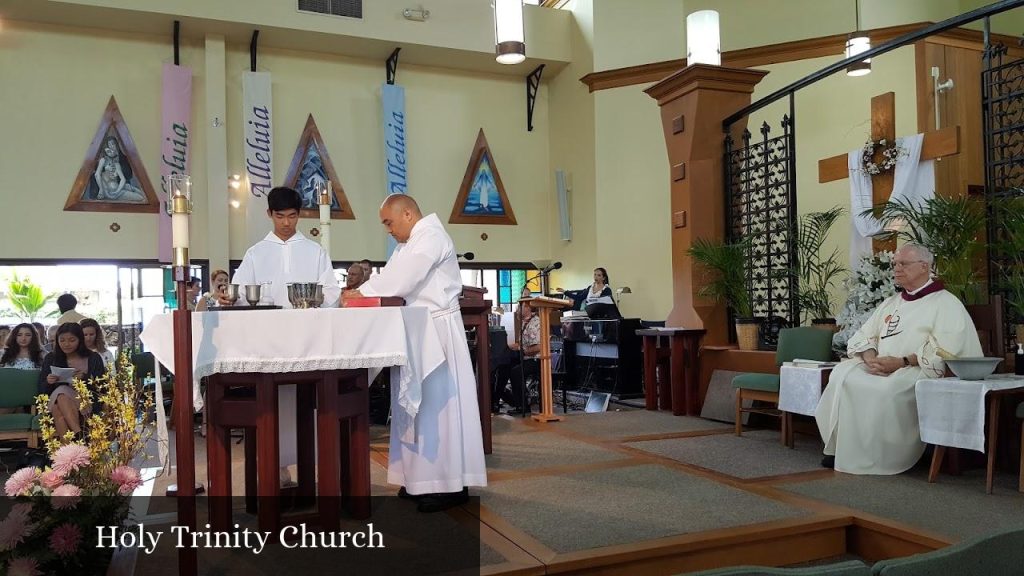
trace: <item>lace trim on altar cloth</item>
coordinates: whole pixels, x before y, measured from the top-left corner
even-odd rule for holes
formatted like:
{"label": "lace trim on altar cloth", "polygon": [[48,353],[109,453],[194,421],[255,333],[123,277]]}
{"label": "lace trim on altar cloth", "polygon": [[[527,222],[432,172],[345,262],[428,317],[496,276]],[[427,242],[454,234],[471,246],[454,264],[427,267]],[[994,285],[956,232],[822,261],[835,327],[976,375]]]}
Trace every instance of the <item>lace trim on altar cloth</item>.
{"label": "lace trim on altar cloth", "polygon": [[235,358],[220,360],[196,367],[194,373],[196,379],[220,373],[280,372],[280,373],[325,370],[364,369],[365,368],[380,368],[392,366],[407,366],[408,359],[405,353],[388,353],[384,354],[363,354],[356,356],[309,357],[300,359],[266,358]]}

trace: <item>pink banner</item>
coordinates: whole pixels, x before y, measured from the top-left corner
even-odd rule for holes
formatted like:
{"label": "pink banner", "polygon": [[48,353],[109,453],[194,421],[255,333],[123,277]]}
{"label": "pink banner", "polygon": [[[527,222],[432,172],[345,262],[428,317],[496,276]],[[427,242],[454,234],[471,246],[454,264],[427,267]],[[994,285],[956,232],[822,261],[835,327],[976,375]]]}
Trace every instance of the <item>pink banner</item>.
{"label": "pink banner", "polygon": [[162,78],[161,157],[160,167],[161,177],[161,209],[159,213],[158,258],[161,263],[170,263],[172,256],[171,231],[171,219],[164,209],[167,177],[173,174],[188,174],[190,139],[192,70],[188,67],[165,63],[163,67]]}

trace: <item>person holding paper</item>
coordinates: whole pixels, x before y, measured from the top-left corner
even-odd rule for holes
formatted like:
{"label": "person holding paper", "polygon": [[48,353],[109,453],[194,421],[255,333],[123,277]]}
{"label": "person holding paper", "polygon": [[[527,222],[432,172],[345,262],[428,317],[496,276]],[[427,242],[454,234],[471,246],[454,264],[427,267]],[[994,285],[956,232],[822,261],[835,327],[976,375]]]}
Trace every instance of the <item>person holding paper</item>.
{"label": "person holding paper", "polygon": [[462,280],[453,242],[435,214],[423,216],[417,203],[409,196],[395,193],[385,200],[379,211],[381,222],[398,244],[384,268],[357,289],[343,292],[344,299],[372,296],[395,296],[404,298],[408,306],[428,307],[442,345],[446,362],[422,381],[422,399],[417,409],[407,407],[396,379],[399,371],[392,371],[392,410],[388,478],[388,483],[402,486],[398,496],[418,500],[418,510],[425,513],[436,512],[465,503],[468,499],[468,486],[486,486],[486,472],[475,378],[459,305]]}
{"label": "person holding paper", "polygon": [[[322,247],[304,236],[297,228],[302,199],[296,190],[286,187],[275,187],[268,193],[268,214],[274,228],[265,238],[248,249],[231,282],[238,286],[270,284],[269,296],[275,304],[290,309],[287,285],[291,283],[319,282],[323,287],[324,307],[337,306],[340,292],[330,259]],[[287,467],[297,463],[295,415],[296,392],[293,385],[280,388],[278,401],[281,481],[284,486],[293,483]],[[224,292],[217,292],[217,298],[221,306],[235,305]]]}
{"label": "person holding paper", "polygon": [[40,373],[38,393],[49,395],[48,409],[52,414],[57,435],[62,436],[69,430],[77,435],[81,432],[81,415],[89,415],[98,406],[95,402],[91,405],[81,406],[79,396],[71,384],[73,378],[82,378],[92,390],[92,380],[104,375],[105,369],[102,357],[86,348],[84,332],[79,324],[69,322],[61,325],[57,330],[55,350],[44,358]]}

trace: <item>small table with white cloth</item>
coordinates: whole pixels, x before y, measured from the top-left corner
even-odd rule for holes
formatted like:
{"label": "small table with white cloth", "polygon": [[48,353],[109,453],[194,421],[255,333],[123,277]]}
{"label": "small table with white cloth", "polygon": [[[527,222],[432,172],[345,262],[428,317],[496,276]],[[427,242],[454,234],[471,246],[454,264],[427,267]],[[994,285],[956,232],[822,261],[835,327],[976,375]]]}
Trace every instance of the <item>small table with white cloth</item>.
{"label": "small table with white cloth", "polygon": [[[277,395],[274,386],[288,383],[286,379],[268,379],[265,375],[286,373],[302,380],[323,375],[324,386],[316,386],[319,394],[327,390],[327,373],[342,374],[366,383],[368,369],[392,368],[392,386],[397,388],[398,408],[415,415],[421,402],[423,380],[444,363],[443,349],[426,307],[384,307],[380,308],[254,310],[212,311],[192,314],[193,394],[195,409],[202,409],[203,401],[199,389],[200,378],[214,376],[208,380],[209,395],[224,396],[213,388],[222,385],[216,375],[231,374],[230,381],[237,382],[240,377],[251,377],[256,384],[256,404],[261,425],[256,427],[257,453],[267,455],[259,465],[257,488],[261,503],[260,525],[277,524],[277,497],[280,492],[278,473]],[[340,463],[339,450],[318,450],[317,458],[320,520],[326,525],[336,526]],[[157,315],[140,335],[144,343],[164,366],[173,366],[173,335],[171,314]],[[369,451],[367,447],[350,466],[360,471],[360,478],[352,478],[352,486],[346,490],[354,499],[369,502]],[[336,398],[318,398],[316,430],[338,430],[338,421],[326,422],[334,416],[323,408],[335,403]],[[210,482],[209,497],[230,495],[230,484]],[[338,438],[320,438],[318,442],[338,447]],[[216,425],[214,414],[208,415],[211,429]],[[368,429],[359,434],[368,441]],[[368,405],[354,408],[368,412]],[[274,382],[269,390],[263,383]],[[195,464],[179,462],[178,467]],[[270,509],[262,509],[265,501]]]}
{"label": "small table with white cloth", "polygon": [[946,447],[964,448],[986,453],[986,398],[988,406],[987,464],[986,493],[992,493],[999,414],[1002,396],[1024,393],[1024,377],[1010,374],[996,374],[979,381],[969,381],[956,378],[926,379],[917,381],[915,389],[921,440],[926,443],[935,445],[928,481],[934,482],[942,463]]}
{"label": "small table with white cloth", "polygon": [[794,447],[792,415],[797,414],[814,417],[824,389],[828,382],[833,366],[829,365],[820,367],[795,366],[790,363],[785,363],[780,369],[779,397],[778,408],[782,413],[782,429],[783,443],[790,448]]}

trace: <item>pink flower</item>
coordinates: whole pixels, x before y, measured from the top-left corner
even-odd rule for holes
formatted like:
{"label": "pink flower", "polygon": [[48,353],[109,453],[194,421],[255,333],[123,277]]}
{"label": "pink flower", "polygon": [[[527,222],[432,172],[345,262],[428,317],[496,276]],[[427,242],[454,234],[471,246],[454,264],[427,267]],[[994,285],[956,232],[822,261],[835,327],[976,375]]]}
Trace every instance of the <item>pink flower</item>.
{"label": "pink flower", "polygon": [[28,521],[28,515],[21,509],[13,510],[0,524],[0,550],[12,550],[31,534],[33,527]]}
{"label": "pink flower", "polygon": [[52,494],[52,504],[55,509],[61,509],[72,508],[77,505],[82,492],[77,486],[70,484],[64,484],[55,489]]}
{"label": "pink flower", "polygon": [[88,448],[79,444],[68,444],[58,449],[53,456],[53,464],[52,469],[63,476],[65,476],[72,471],[76,471],[90,463],[90,454]]}
{"label": "pink flower", "polygon": [[78,526],[73,524],[65,523],[55,529],[51,535],[49,541],[51,549],[59,556],[67,556],[73,554],[76,550],[81,540],[82,535]]}
{"label": "pink flower", "polygon": [[27,495],[28,491],[32,488],[40,473],[39,468],[28,468],[26,467],[18,470],[9,478],[5,485],[5,491],[7,496],[12,497],[23,495]]}
{"label": "pink flower", "polygon": [[41,484],[46,488],[52,491],[63,484],[64,480],[64,476],[61,474],[53,470],[48,470],[43,472],[39,479]]}
{"label": "pink flower", "polygon": [[111,474],[111,478],[115,483],[119,485],[119,494],[124,495],[128,495],[132,494],[134,490],[143,484],[139,472],[131,466],[118,466]]}
{"label": "pink flower", "polygon": [[35,559],[29,558],[16,558],[11,560],[8,566],[8,570],[7,574],[10,576],[42,576],[42,573],[38,569],[38,563]]}

